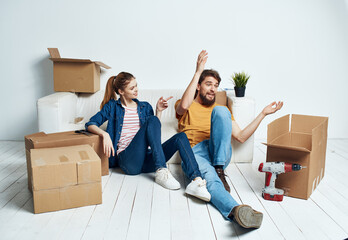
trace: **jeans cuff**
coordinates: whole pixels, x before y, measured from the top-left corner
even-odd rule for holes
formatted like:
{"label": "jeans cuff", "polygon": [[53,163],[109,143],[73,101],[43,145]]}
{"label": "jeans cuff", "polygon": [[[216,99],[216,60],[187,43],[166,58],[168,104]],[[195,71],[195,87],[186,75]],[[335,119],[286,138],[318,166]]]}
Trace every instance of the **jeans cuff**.
{"label": "jeans cuff", "polygon": [[195,178],[199,177],[203,179],[204,178],[200,175],[202,174],[196,173],[194,173],[191,177],[190,181],[191,180],[192,182]]}
{"label": "jeans cuff", "polygon": [[155,165],[155,171],[157,171],[159,169],[163,168],[167,168],[167,166],[166,165],[162,166],[164,165]]}
{"label": "jeans cuff", "polygon": [[233,219],[232,219],[228,217],[231,212],[232,212],[233,208],[239,206],[239,204],[235,205],[237,206],[232,207],[232,209],[230,210],[228,215],[226,216],[224,216],[226,220],[231,221],[229,222],[233,222]]}
{"label": "jeans cuff", "polygon": [[218,162],[214,162],[213,165],[214,166],[215,166],[219,165],[224,167],[226,163],[226,161],[216,161]]}

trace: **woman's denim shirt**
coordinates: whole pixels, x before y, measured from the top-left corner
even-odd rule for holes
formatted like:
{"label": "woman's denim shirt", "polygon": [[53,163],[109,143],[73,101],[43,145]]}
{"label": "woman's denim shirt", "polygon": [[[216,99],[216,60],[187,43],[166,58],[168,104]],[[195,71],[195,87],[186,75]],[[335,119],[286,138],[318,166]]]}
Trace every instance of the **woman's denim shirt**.
{"label": "woman's denim shirt", "polygon": [[[101,126],[104,122],[108,120],[106,132],[109,134],[114,146],[115,152],[115,157],[111,156],[109,159],[109,167],[116,167],[116,160],[117,144],[120,138],[121,133],[124,119],[125,110],[122,106],[120,99],[116,100],[112,99],[105,104],[101,110],[92,117],[85,125],[86,130],[88,130],[88,126],[92,125]],[[141,102],[136,99],[132,99],[137,103],[137,109],[140,123],[140,127],[146,122],[149,117],[154,115],[152,107],[148,102]]]}

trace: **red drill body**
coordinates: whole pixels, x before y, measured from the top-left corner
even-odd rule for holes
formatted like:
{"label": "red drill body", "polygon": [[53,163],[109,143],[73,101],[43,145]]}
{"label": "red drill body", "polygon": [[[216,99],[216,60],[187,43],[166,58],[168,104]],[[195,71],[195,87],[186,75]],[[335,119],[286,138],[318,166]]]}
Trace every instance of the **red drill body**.
{"label": "red drill body", "polygon": [[283,199],[284,194],[284,190],[276,188],[275,187],[275,181],[276,179],[278,174],[294,171],[297,171],[302,169],[301,165],[281,162],[267,162],[265,163],[261,163],[258,170],[261,172],[265,172],[266,174],[266,179],[265,188],[263,188],[262,194],[263,198],[267,200],[278,201],[282,201]]}

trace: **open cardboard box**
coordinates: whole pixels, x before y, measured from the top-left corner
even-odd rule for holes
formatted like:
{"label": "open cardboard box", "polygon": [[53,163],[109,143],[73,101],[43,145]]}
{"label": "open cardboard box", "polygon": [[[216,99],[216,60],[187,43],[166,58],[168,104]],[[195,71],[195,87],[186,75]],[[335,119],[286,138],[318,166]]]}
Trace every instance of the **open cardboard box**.
{"label": "open cardboard box", "polygon": [[275,120],[268,125],[267,142],[267,162],[281,162],[296,163],[306,167],[300,171],[284,173],[277,176],[276,187],[285,190],[285,195],[303,199],[308,199],[319,183],[324,176],[325,170],[325,163],[327,140],[328,117],[324,117],[301,115],[292,114],[291,119],[291,129],[290,126],[290,114]]}
{"label": "open cardboard box", "polygon": [[30,155],[31,149],[51,148],[60,147],[79,145],[86,144],[90,145],[98,155],[101,160],[99,160],[101,165],[101,172],[102,176],[109,174],[109,166],[108,157],[104,154],[102,140],[100,136],[90,133],[87,135],[79,133],[75,133],[74,131],[67,131],[69,132],[64,132],[48,134],[41,132],[25,136],[26,159],[27,161],[28,187],[31,192],[32,190],[32,184],[31,180],[32,176],[31,167],[31,159]]}
{"label": "open cardboard box", "polygon": [[98,204],[102,204],[101,175],[100,159],[93,149],[90,145],[78,145],[67,147],[32,149],[30,154],[31,162],[31,175],[33,194],[34,212],[39,213],[83,206]]}
{"label": "open cardboard box", "polygon": [[55,91],[70,92],[94,93],[100,90],[100,67],[107,69],[112,68],[102,62],[96,61],[92,61],[89,59],[81,59],[61,58],[59,52],[57,48],[48,48],[51,58],[49,59],[53,61],[54,88]]}

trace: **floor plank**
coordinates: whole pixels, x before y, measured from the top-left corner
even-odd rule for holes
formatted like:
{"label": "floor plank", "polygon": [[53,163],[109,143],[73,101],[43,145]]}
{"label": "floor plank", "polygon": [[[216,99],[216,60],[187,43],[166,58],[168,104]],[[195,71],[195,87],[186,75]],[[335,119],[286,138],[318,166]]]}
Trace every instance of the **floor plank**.
{"label": "floor plank", "polygon": [[[140,181],[138,183],[135,198],[134,204],[129,225],[126,240],[148,239],[150,227],[152,201],[154,181],[153,174],[144,174]],[[162,215],[162,218],[169,217],[169,216]]]}
{"label": "floor plank", "polygon": [[[270,217],[267,213],[257,196],[261,193],[261,190],[255,193],[246,180],[237,166],[238,165],[244,165],[242,164],[230,164],[227,169],[227,171],[232,177],[231,179],[234,184],[238,190],[238,193],[241,198],[242,204],[246,204],[252,206],[256,210],[264,213],[262,227],[256,230],[246,233],[254,238],[260,238],[262,239],[268,237],[268,232],[273,232],[274,239],[283,239],[282,235],[276,227]],[[251,164],[246,164],[249,165]]]}
{"label": "floor plank", "polygon": [[24,144],[20,142],[9,142],[1,149],[0,156],[0,162],[4,161],[5,160],[14,153],[24,148]]}
{"label": "floor plank", "polygon": [[157,184],[153,184],[153,193],[151,207],[151,214],[149,234],[149,239],[154,240],[171,239],[171,229],[170,206],[170,191],[164,188]]}
{"label": "floor plank", "polygon": [[84,233],[82,239],[96,239],[99,237],[104,235],[108,225],[110,228],[117,227],[117,225],[113,225],[110,221],[111,216],[113,213],[116,203],[118,203],[118,199],[120,194],[121,189],[127,188],[127,185],[124,184],[125,176],[119,169],[117,170],[112,170],[111,176],[103,192],[103,204],[97,205],[91,217]]}
{"label": "floor plank", "polygon": [[[210,217],[206,202],[192,196],[186,195],[189,211],[189,215],[193,233],[193,238],[198,240],[203,238],[211,239],[215,239],[215,235],[213,226]],[[182,183],[182,190],[184,191],[186,187],[190,182],[183,172],[179,165],[172,165],[176,167],[176,171],[180,177],[179,181]],[[173,167],[170,168],[173,169]]]}
{"label": "floor plank", "polygon": [[[33,201],[31,197],[20,210],[16,212],[14,216],[10,219],[9,219],[4,223],[0,225],[1,238],[4,239],[19,239],[14,236],[22,231],[24,225],[26,225],[33,217],[34,216],[33,211]],[[24,238],[27,239],[29,238]]]}
{"label": "floor plank", "polygon": [[[104,235],[105,239],[126,239],[129,227],[129,225],[133,208],[137,189],[137,186],[140,179],[138,176],[132,176],[126,175],[123,182],[122,186],[116,201],[113,209],[111,212],[111,216],[107,223],[107,230]],[[82,239],[94,239],[99,235],[91,235],[94,237],[88,237]],[[102,232],[99,233],[102,235]]]}
{"label": "floor plank", "polygon": [[[189,211],[189,207],[187,199],[184,193],[184,189],[182,188],[176,191],[170,191],[170,207],[171,229],[171,240],[181,240],[192,239],[194,238],[193,231],[190,219]],[[176,165],[172,164],[174,165],[170,165],[170,170],[175,178],[180,182],[181,186],[185,185],[184,184],[182,173],[176,170],[181,165]]]}

